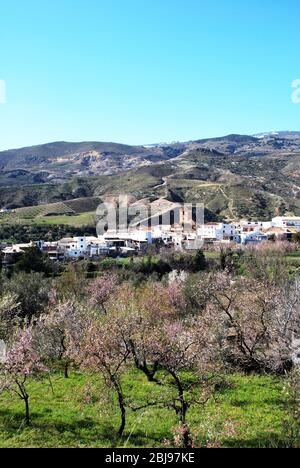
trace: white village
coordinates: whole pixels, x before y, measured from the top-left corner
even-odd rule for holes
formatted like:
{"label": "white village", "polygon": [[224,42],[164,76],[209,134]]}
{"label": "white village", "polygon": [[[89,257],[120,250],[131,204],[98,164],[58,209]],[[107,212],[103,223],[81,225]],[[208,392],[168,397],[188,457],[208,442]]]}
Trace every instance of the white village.
{"label": "white village", "polygon": [[101,235],[91,236],[67,237],[53,242],[48,242],[42,240],[27,243],[7,245],[3,243],[0,247],[2,253],[4,266],[13,264],[16,259],[29,248],[36,246],[53,261],[60,261],[82,259],[91,259],[95,260],[107,257],[128,257],[145,254],[149,246],[153,245],[163,248],[168,248],[178,251],[186,251],[206,248],[212,245],[230,245],[235,244],[243,246],[254,245],[269,241],[292,241],[293,237],[300,232],[300,217],[290,216],[274,217],[271,221],[254,221],[242,220],[236,223],[212,222],[199,225],[192,223],[186,229],[186,224],[179,222],[175,224],[162,224],[150,227],[141,226],[131,227],[126,230],[109,230]]}

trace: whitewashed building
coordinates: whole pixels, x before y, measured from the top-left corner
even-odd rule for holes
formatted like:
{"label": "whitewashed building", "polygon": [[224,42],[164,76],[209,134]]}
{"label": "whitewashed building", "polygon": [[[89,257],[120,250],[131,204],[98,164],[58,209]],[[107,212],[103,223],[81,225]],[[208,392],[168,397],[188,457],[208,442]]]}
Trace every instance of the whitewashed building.
{"label": "whitewashed building", "polygon": [[109,246],[103,239],[96,237],[89,237],[81,236],[83,237],[66,238],[62,239],[58,242],[58,246],[64,250],[66,258],[89,258],[97,256],[105,255],[109,253]]}
{"label": "whitewashed building", "polygon": [[153,243],[153,238],[151,230],[137,230],[139,229],[128,232],[115,232],[109,231],[101,237],[106,244],[112,249],[114,249],[118,252],[126,254],[134,253],[132,252],[142,250]]}
{"label": "whitewashed building", "polygon": [[75,238],[63,239],[59,243],[59,245],[63,246],[65,250],[66,257],[71,258],[79,258],[87,256],[88,250],[88,241],[86,237],[73,237]]}
{"label": "whitewashed building", "polygon": [[263,229],[267,229],[273,226],[271,221],[264,222],[266,221],[253,221],[243,220],[239,222],[241,223],[235,224],[235,226],[236,230],[240,232],[256,232]]}
{"label": "whitewashed building", "polygon": [[235,240],[236,233],[236,229],[233,224],[217,223],[208,223],[199,227],[197,231],[197,236],[205,242],[219,242],[225,239],[230,240]]}
{"label": "whitewashed building", "polygon": [[244,245],[245,245],[253,243],[260,243],[268,240],[268,236],[264,233],[260,231],[255,231],[257,232],[242,232],[240,236],[240,243]]}
{"label": "whitewashed building", "polygon": [[273,227],[286,228],[292,227],[300,230],[300,217],[296,217],[290,216],[292,217],[276,217],[272,219],[272,225]]}

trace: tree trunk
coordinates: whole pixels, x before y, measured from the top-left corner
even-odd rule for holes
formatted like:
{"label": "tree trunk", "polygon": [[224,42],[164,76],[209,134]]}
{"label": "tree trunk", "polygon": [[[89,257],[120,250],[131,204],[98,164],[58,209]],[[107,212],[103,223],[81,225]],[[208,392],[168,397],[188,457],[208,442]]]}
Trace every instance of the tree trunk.
{"label": "tree trunk", "polygon": [[159,363],[155,362],[153,365],[153,369],[151,370],[150,370],[146,361],[141,362],[141,360],[138,355],[135,348],[134,342],[131,340],[129,340],[129,344],[134,360],[136,368],[141,371],[145,374],[149,382],[156,382],[158,381],[154,378],[158,370]]}
{"label": "tree trunk", "polygon": [[24,398],[25,404],[25,412],[26,410],[25,417],[25,421],[27,426],[31,425],[30,424],[30,419],[29,402],[29,397],[27,394]]}
{"label": "tree trunk", "polygon": [[68,374],[69,364],[67,363],[65,363],[64,370],[64,376],[67,380],[69,377],[69,372]]}
{"label": "tree trunk", "polygon": [[118,436],[121,438],[124,432],[126,423],[126,410],[123,397],[121,393],[118,393],[119,406],[121,411],[121,424],[118,432]]}
{"label": "tree trunk", "polygon": [[178,392],[178,400],[180,404],[180,408],[179,413],[180,422],[182,425],[186,425],[186,416],[188,408],[188,403],[185,401],[184,396],[184,390],[182,385],[180,379],[175,372],[171,371],[169,371],[170,374],[173,378],[176,384]]}
{"label": "tree trunk", "polygon": [[121,424],[118,433],[118,437],[121,438],[124,432],[126,424],[126,407],[121,387],[116,377],[115,376],[111,376],[111,380],[116,391],[118,396],[118,401],[121,414]]}
{"label": "tree trunk", "polygon": [[185,449],[189,449],[193,448],[193,445],[192,440],[190,434],[190,430],[188,426],[189,425],[184,425],[183,428],[183,434],[182,436],[183,446]]}
{"label": "tree trunk", "polygon": [[26,390],[25,381],[26,383],[26,377],[25,377],[23,382],[22,382],[17,379],[15,381],[16,385],[18,386],[19,390],[18,394],[22,401],[23,400],[25,404],[25,423],[28,427],[30,424],[30,419],[29,400],[29,396]]}

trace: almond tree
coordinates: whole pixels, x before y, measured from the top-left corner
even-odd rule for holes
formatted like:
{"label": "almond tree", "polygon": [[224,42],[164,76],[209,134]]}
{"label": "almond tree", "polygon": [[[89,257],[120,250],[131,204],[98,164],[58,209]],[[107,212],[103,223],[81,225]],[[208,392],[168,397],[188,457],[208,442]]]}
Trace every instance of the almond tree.
{"label": "almond tree", "polygon": [[88,326],[88,317],[85,313],[85,310],[77,303],[70,300],[69,301],[56,303],[49,309],[47,314],[43,316],[36,325],[36,334],[39,342],[39,346],[41,351],[47,359],[61,361],[64,365],[64,374],[65,378],[69,378],[69,367],[72,361],[69,355],[69,341],[72,336],[72,341],[79,341],[85,327]]}
{"label": "almond tree", "polygon": [[[165,386],[165,390],[170,388],[168,382],[158,381],[155,377],[159,367],[169,375],[176,385],[177,395],[160,401],[156,398],[142,407],[130,407],[134,412],[149,406],[166,406],[171,407],[175,410],[183,429],[186,425],[186,415],[190,406],[194,404],[204,404],[211,394],[212,381],[209,375],[216,370],[216,348],[207,323],[203,320],[179,320],[178,312],[170,300],[168,288],[161,284],[153,283],[138,289],[133,288],[126,284],[119,288],[116,294],[112,295],[106,306],[106,314],[93,321],[85,332],[78,349],[78,341],[73,343],[77,354],[77,361],[83,369],[99,373],[103,376],[107,388],[111,388],[116,392],[121,415],[121,425],[118,433],[119,437],[123,434],[126,422],[126,410],[129,406],[124,395],[121,382],[123,373],[132,359],[137,368],[145,373],[149,381],[153,381]],[[185,382],[183,372],[190,371],[197,376],[194,380],[193,384]],[[199,388],[200,397],[191,396],[190,389],[195,386]],[[189,434],[188,430],[184,430],[185,437],[184,444],[188,445]]]}
{"label": "almond tree", "polygon": [[90,306],[95,309],[98,309],[105,314],[107,313],[106,309],[106,305],[113,292],[115,292],[118,284],[118,278],[116,274],[111,273],[107,273],[97,278],[91,282],[87,289],[88,301]]}
{"label": "almond tree", "polygon": [[33,330],[30,326],[29,328],[19,331],[14,344],[9,347],[3,360],[0,365],[0,392],[6,391],[17,394],[20,399],[25,403],[25,418],[26,426],[30,424],[29,396],[28,389],[28,380],[31,378],[36,378],[47,372],[47,370],[43,363],[35,342]]}
{"label": "almond tree", "polygon": [[130,352],[125,345],[119,334],[119,325],[114,317],[102,322],[94,320],[86,331],[79,348],[77,343],[73,341],[75,347],[74,352],[78,362],[82,368],[102,375],[107,389],[112,389],[116,392],[121,416],[121,423],[118,432],[120,438],[123,434],[126,423],[126,403],[122,387],[121,380],[125,367],[126,362],[130,354]]}
{"label": "almond tree", "polygon": [[170,305],[177,311],[179,315],[184,316],[188,313],[188,306],[187,301],[185,295],[186,278],[184,275],[171,278],[169,274],[168,294]]}
{"label": "almond tree", "polygon": [[172,319],[177,316],[177,311],[170,299],[168,289],[164,287],[161,283],[151,283],[137,289],[127,284],[117,290],[119,291],[111,298],[108,308],[109,315],[115,318],[116,322],[119,326],[118,333],[125,346],[130,350],[136,368],[144,373],[150,382],[156,381],[155,377],[159,367],[159,359],[152,359],[154,355],[149,355],[149,349],[154,338],[157,334],[164,321]]}
{"label": "almond tree", "polygon": [[[178,417],[181,428],[182,440],[184,447],[189,447],[191,442],[187,419],[187,413],[190,407],[194,405],[204,405],[211,397],[215,387],[215,378],[218,374],[220,370],[218,359],[217,348],[212,334],[210,333],[209,324],[202,319],[200,320],[189,319],[184,321],[180,320],[166,322],[157,328],[152,338],[148,351],[153,360],[157,360],[160,364],[161,369],[165,371],[172,379],[175,385],[177,391],[177,395],[172,397],[170,402],[165,402],[165,405],[173,408]],[[193,379],[186,379],[186,372],[191,372]],[[169,384],[166,380],[160,384]]]}
{"label": "almond tree", "polygon": [[[126,362],[131,358],[137,368],[145,374],[149,381],[162,385],[162,395],[160,399],[155,398],[141,406],[129,406],[134,412],[152,406],[164,406],[171,407],[177,414],[185,435],[183,445],[188,446],[189,434],[186,417],[189,407],[195,404],[204,404],[210,396],[213,388],[213,379],[208,377],[217,367],[217,347],[209,330],[209,325],[204,319],[195,320],[191,318],[184,320],[180,320],[176,306],[170,299],[170,289],[157,282],[138,289],[125,285],[118,289],[118,293],[111,298],[107,308],[106,321],[101,324],[102,329],[92,333],[88,332],[88,341],[89,345],[87,355],[93,348],[92,361],[107,373],[109,381],[115,383],[112,377],[115,368],[121,363],[122,370]],[[163,397],[165,390],[169,391],[169,383],[156,377],[159,368],[172,378],[177,390],[177,395],[170,398]],[[121,412],[125,414],[126,410],[122,393],[119,386],[115,386],[119,399]],[[185,371],[191,371],[195,377],[193,382],[186,383],[184,376]],[[191,390],[195,387],[200,388],[198,397],[192,396]],[[110,370],[113,363],[113,371]]]}
{"label": "almond tree", "polygon": [[202,293],[207,295],[209,302],[206,308],[206,315],[210,317],[211,323],[215,330],[224,356],[226,360],[248,371],[282,372],[291,366],[291,351],[295,334],[299,333],[300,288],[297,283],[291,284],[285,283],[283,287],[271,282],[253,279],[235,278],[225,272],[208,278],[207,282],[199,285]]}

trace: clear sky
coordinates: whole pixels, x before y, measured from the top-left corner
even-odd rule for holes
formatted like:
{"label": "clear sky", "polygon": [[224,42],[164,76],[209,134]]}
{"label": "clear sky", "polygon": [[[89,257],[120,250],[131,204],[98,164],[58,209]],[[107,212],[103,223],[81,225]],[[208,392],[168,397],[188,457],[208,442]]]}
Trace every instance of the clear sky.
{"label": "clear sky", "polygon": [[0,1],[0,79],[6,82],[6,104],[0,102],[0,150],[60,140],[71,141],[92,140],[144,144],[166,141],[195,139],[234,133],[253,133],[272,130],[300,130],[300,106],[292,103],[292,82],[300,77],[300,0],[25,0]]}

